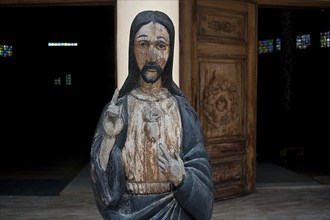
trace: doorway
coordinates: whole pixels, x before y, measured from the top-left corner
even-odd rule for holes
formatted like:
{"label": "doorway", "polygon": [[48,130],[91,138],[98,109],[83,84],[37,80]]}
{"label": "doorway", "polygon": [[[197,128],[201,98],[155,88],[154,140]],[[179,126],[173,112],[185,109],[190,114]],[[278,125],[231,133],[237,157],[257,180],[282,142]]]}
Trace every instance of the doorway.
{"label": "doorway", "polygon": [[259,42],[258,67],[258,81],[257,132],[257,164],[271,163],[292,171],[315,178],[330,174],[327,158],[329,152],[326,141],[326,132],[323,127],[329,122],[329,109],[326,104],[327,96],[327,83],[324,77],[329,70],[328,61],[330,54],[330,47],[321,45],[321,38],[327,35],[329,40],[330,22],[330,9],[302,9],[268,8],[259,7],[258,12],[258,38]]}
{"label": "doorway", "polygon": [[[115,58],[114,27],[115,11],[114,6],[33,6],[29,7],[0,7],[0,14],[6,18],[0,31],[0,45],[6,45],[7,50],[11,48],[11,55],[0,56],[1,75],[3,84],[1,93],[2,101],[2,112],[1,116],[3,136],[9,142],[8,146],[2,145],[1,149],[0,168],[3,193],[26,193],[24,186],[36,186],[35,190],[43,194],[40,189],[46,185],[50,186],[49,180],[62,180],[61,186],[65,186],[89,161],[89,154],[93,136],[102,109],[112,96],[115,86]],[[17,190],[12,188],[5,189],[6,183],[17,186]],[[20,180],[26,181],[13,184],[12,179]],[[29,194],[34,193],[32,189],[27,189]],[[31,180],[38,180],[37,183]]]}

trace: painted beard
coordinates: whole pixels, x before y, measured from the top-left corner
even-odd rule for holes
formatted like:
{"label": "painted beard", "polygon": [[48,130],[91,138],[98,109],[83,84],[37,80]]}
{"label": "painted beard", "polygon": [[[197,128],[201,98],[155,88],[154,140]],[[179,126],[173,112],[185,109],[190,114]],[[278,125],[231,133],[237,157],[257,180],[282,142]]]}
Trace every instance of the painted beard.
{"label": "painted beard", "polygon": [[[162,75],[163,71],[159,64],[158,64],[154,62],[149,62],[144,65],[140,72],[140,74],[145,82],[149,83],[153,83],[157,81],[161,75]],[[154,74],[149,74],[150,70],[154,71],[156,73]]]}

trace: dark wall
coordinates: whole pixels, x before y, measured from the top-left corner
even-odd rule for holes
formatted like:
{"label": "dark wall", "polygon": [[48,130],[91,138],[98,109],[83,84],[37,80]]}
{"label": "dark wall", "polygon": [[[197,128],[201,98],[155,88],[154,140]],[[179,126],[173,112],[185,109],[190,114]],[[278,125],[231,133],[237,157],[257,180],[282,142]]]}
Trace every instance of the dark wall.
{"label": "dark wall", "polygon": [[[258,97],[257,150],[259,160],[281,163],[280,151],[287,147],[304,147],[304,155],[300,162],[299,166],[307,168],[325,169],[329,169],[327,163],[327,156],[329,152],[326,139],[327,133],[325,127],[329,121],[329,108],[327,104],[327,74],[329,71],[329,66],[330,48],[320,48],[320,31],[330,31],[330,10],[309,10],[297,9],[295,10],[289,10],[291,17],[291,32],[293,36],[304,34],[311,34],[311,46],[304,50],[299,50],[295,48],[295,42],[292,46],[292,53],[288,56],[282,45],[282,50],[267,54],[259,54],[258,59]],[[280,37],[283,44],[288,33],[284,33],[283,13],[289,12],[285,9],[259,8],[259,28],[258,39],[263,40]],[[290,71],[284,70],[289,65]]]}
{"label": "dark wall", "polygon": [[[8,164],[6,161],[14,159],[16,164],[33,163],[38,163],[78,154],[88,157],[93,134],[101,109],[112,96],[115,85],[115,74],[114,17],[114,6],[105,7],[48,7],[0,8],[0,12],[2,19],[0,31],[0,44],[6,44],[13,45],[13,57],[7,58],[0,58],[1,85],[1,115],[2,127],[1,164]],[[48,47],[48,42],[77,42],[79,47]],[[72,86],[65,85],[65,77],[68,73],[72,76]],[[62,84],[58,86],[54,85],[54,79],[62,77]]]}

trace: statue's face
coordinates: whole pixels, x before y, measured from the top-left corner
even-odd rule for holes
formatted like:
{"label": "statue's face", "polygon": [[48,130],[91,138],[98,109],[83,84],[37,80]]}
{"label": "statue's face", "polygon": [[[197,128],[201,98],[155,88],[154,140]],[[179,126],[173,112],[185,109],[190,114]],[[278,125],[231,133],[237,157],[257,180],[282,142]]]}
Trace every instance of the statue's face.
{"label": "statue's face", "polygon": [[134,51],[136,59],[137,64],[140,70],[141,75],[144,81],[148,83],[153,83],[157,81],[162,74],[168,59],[170,50],[169,45],[169,34],[166,28],[162,24],[150,22],[140,28],[140,30],[136,33],[134,41]]}

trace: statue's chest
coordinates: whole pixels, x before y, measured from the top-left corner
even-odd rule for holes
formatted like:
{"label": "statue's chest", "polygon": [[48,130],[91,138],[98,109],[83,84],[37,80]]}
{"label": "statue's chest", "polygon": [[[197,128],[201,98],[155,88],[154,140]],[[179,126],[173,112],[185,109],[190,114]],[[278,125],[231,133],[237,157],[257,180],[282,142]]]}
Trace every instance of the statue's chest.
{"label": "statue's chest", "polygon": [[166,180],[165,178],[158,169],[158,163],[157,156],[161,152],[159,148],[160,143],[164,145],[173,157],[175,151],[176,152],[180,153],[181,139],[181,120],[177,103],[173,97],[169,97],[159,101],[154,102],[137,99],[132,96],[128,96],[128,126],[126,142],[122,152],[126,176],[129,181],[138,182],[161,182]]}

